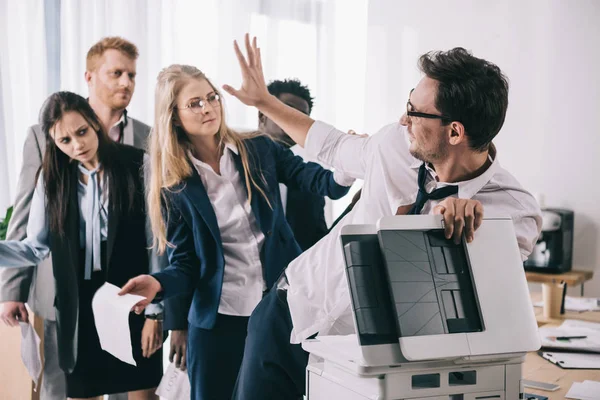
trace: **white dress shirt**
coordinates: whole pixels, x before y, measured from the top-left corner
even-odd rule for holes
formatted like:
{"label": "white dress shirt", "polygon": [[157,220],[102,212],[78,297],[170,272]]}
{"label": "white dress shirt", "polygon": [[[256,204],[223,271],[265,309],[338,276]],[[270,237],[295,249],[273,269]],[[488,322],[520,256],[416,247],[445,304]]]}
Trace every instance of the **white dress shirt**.
{"label": "white dress shirt", "polygon": [[[48,256],[50,251],[49,230],[46,213],[46,204],[45,187],[42,176],[40,173],[32,198],[27,228],[27,237],[21,241],[8,241],[0,242],[0,266],[11,267],[26,267],[38,264]],[[79,216],[80,223],[79,230],[80,247],[85,248],[85,239],[86,225],[91,221],[87,221],[86,203],[86,185],[79,180],[77,188]],[[102,190],[104,185],[100,185],[100,195],[103,200],[98,217],[100,221],[100,235],[102,241],[106,241],[108,226],[108,196]]]}
{"label": "white dress shirt", "polygon": [[239,172],[236,167],[232,153],[238,154],[237,148],[231,144],[227,144],[220,160],[220,175],[216,174],[212,167],[188,154],[203,183],[214,210],[220,232],[225,263],[222,289],[218,312],[222,314],[237,316],[249,316],[260,301],[266,286],[264,281],[260,254],[265,237],[259,227],[248,201],[248,197]]}
{"label": "white dress shirt", "polygon": [[120,119],[109,129],[108,135],[113,141],[124,144],[132,146],[134,145],[134,138],[133,125],[128,119],[126,110],[124,110],[122,115]]}
{"label": "white dress shirt", "polygon": [[[398,207],[413,204],[416,199],[418,188],[417,182],[418,170],[422,162],[414,158],[409,151],[408,135],[405,127],[396,123],[384,127],[376,134],[365,138],[347,134],[317,120],[309,130],[305,146],[307,152],[323,162],[357,179],[365,179],[361,197],[352,211],[343,218],[328,235],[289,264],[285,274],[289,283],[287,297],[293,323],[291,342],[298,343],[317,332],[321,334],[348,334],[354,332],[351,304],[345,273],[343,254],[339,236],[343,226],[350,224],[374,224],[380,217],[395,215]],[[458,183],[458,198],[478,200],[482,203],[485,215],[510,216],[513,220],[522,257],[526,258],[532,250],[541,229],[541,212],[533,196],[521,187],[515,178],[507,171],[502,169],[496,157],[489,168],[481,175],[471,180]],[[430,200],[425,205],[421,214],[430,214],[439,201]],[[436,183],[432,176],[428,189],[447,184],[442,182]]]}

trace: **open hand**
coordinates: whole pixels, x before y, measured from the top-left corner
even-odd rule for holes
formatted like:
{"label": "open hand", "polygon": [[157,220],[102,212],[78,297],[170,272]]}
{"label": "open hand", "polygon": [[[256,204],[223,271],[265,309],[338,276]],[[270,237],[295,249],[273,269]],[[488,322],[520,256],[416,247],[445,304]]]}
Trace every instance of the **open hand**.
{"label": "open hand", "polygon": [[141,343],[142,349],[142,353],[143,357],[148,358],[152,356],[157,350],[161,348],[163,335],[162,321],[150,319],[146,319],[142,330]]}
{"label": "open hand", "polygon": [[141,275],[131,279],[124,285],[118,295],[123,295],[128,293],[142,296],[146,298],[140,301],[133,307],[133,311],[137,314],[140,314],[152,301],[162,289],[160,282],[150,275]]}
{"label": "open hand", "polygon": [[234,41],[234,49],[239,62],[243,80],[241,88],[237,90],[228,85],[223,85],[223,89],[230,94],[238,99],[243,103],[250,106],[258,106],[266,101],[270,97],[265,81],[263,73],[260,49],[257,46],[257,40],[254,36],[251,46],[248,33],[245,36],[245,43],[247,55],[247,60],[242,53],[238,45],[237,41]]}

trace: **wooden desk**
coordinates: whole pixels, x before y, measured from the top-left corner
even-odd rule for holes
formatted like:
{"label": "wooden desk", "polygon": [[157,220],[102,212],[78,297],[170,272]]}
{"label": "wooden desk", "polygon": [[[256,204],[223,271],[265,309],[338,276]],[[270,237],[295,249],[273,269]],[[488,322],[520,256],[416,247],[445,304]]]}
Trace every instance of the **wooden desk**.
{"label": "wooden desk", "polygon": [[[558,284],[564,282],[567,287],[572,287],[577,285],[581,285],[581,294],[583,297],[583,285],[585,281],[593,279],[593,271],[573,270],[562,274],[554,274],[526,271],[526,278],[529,283],[541,283],[543,287],[543,291],[547,291],[551,298],[556,298],[560,299],[563,295],[563,291],[564,289],[557,285]],[[543,313],[536,317],[539,323],[541,318],[546,323],[553,322],[556,318],[544,318]],[[552,314],[548,309],[545,315],[552,316]]]}
{"label": "wooden desk", "polygon": [[[573,382],[581,382],[585,380],[589,380],[600,381],[600,370],[563,369],[549,362],[541,357],[535,352],[527,353],[525,362],[523,365],[523,379],[533,380],[543,382],[552,383],[560,385],[560,389],[554,392],[545,391],[529,388],[525,388],[525,392],[546,396],[551,400],[555,400],[564,399]],[[544,321],[541,307],[535,307],[536,317],[540,316],[543,319],[538,318],[538,326],[545,325],[560,325],[564,319],[577,319],[600,323],[600,312],[586,312],[582,313],[572,312],[567,312],[558,319],[548,320]],[[541,293],[531,293],[532,303],[541,300]]]}
{"label": "wooden desk", "polygon": [[552,274],[526,271],[526,278],[528,282],[533,283],[558,283],[564,281],[569,287],[578,285],[582,284],[586,281],[591,280],[593,276],[593,271],[574,270],[561,274]]}

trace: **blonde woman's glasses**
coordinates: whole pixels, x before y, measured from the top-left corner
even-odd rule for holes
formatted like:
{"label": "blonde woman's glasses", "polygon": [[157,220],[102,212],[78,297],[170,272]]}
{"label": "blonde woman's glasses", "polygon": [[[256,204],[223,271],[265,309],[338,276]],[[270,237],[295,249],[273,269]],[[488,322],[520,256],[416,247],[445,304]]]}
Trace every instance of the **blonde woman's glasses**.
{"label": "blonde woman's glasses", "polygon": [[[207,104],[209,104],[215,109],[220,107],[220,96],[215,93],[211,93],[205,99],[199,98],[192,100],[187,106],[178,108],[181,110],[188,109],[194,113],[198,114],[202,112]],[[177,109],[177,107],[174,108]]]}

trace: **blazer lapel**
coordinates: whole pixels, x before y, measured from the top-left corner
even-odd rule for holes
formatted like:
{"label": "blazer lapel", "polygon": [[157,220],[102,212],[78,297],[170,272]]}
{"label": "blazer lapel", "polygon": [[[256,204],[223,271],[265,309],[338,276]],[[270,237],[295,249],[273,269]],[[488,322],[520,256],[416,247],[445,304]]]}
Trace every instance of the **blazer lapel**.
{"label": "blazer lapel", "polygon": [[109,205],[108,212],[108,222],[107,237],[106,258],[105,262],[106,262],[105,268],[107,273],[109,268],[110,264],[111,257],[114,247],[116,236],[118,230],[120,217],[119,217],[118,212]]}
{"label": "blazer lapel", "polygon": [[192,166],[192,176],[186,180],[186,184],[182,191],[187,195],[189,200],[194,206],[207,225],[213,236],[218,246],[222,248],[222,241],[218,224],[214,209],[203,184],[194,166]]}
{"label": "blazer lapel", "polygon": [[68,248],[75,274],[78,278],[81,273],[81,265],[80,254],[81,250],[80,235],[80,223],[78,191],[79,189],[79,172],[76,163],[73,164],[72,181],[74,183],[69,194],[69,204],[67,210],[67,224],[65,225]]}

